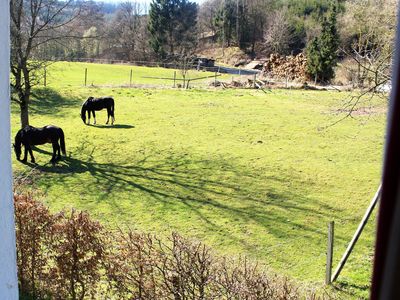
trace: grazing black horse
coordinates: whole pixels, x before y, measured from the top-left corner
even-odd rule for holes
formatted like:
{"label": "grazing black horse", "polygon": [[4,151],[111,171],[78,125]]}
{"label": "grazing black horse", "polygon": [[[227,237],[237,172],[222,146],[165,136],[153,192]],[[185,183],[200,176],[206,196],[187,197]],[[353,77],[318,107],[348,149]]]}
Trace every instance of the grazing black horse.
{"label": "grazing black horse", "polygon": [[108,124],[109,123],[110,115],[112,119],[111,122],[112,126],[113,125],[115,120],[114,115],[114,99],[111,97],[107,97],[97,98],[89,97],[84,103],[82,106],[81,111],[81,117],[84,123],[86,124],[86,112],[88,112],[88,124],[90,124],[90,114],[92,113],[94,120],[94,124],[96,124],[96,120],[95,111],[97,111],[101,110],[105,108],[107,109],[107,116],[108,116],[106,124]]}
{"label": "grazing black horse", "polygon": [[[17,132],[13,146],[17,159],[20,160],[21,154],[21,144],[24,145],[25,150],[24,155],[23,162],[27,162],[27,154],[29,150],[31,158],[31,162],[35,164],[35,159],[33,155],[31,146],[36,145],[41,145],[47,143],[52,143],[53,149],[53,153],[52,158],[50,161],[53,165],[56,161],[61,159],[60,148],[62,152],[66,156],[65,142],[64,137],[64,133],[62,129],[56,126],[52,125],[48,125],[41,128],[36,128],[32,126],[28,125]],[[58,155],[55,154],[58,152]]]}

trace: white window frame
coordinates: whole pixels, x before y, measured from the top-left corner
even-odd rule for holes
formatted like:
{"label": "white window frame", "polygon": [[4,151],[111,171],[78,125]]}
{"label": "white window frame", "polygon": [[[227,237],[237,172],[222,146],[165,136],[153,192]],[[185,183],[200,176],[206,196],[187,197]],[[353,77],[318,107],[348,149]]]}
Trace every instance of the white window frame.
{"label": "white window frame", "polygon": [[12,184],[13,184],[11,158],[11,150],[10,103],[10,22],[9,0],[0,0],[0,299],[14,300],[18,300],[18,286],[16,256],[16,250],[15,229]]}

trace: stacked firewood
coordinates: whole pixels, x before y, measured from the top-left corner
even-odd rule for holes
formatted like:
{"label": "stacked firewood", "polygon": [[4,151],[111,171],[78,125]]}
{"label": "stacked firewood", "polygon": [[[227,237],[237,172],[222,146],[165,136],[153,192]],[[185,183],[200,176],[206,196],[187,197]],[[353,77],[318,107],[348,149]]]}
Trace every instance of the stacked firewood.
{"label": "stacked firewood", "polygon": [[308,80],[309,76],[307,72],[307,59],[304,54],[301,53],[295,56],[282,56],[278,54],[271,54],[270,56],[264,64],[262,72],[264,77],[280,78],[284,78],[290,80]]}

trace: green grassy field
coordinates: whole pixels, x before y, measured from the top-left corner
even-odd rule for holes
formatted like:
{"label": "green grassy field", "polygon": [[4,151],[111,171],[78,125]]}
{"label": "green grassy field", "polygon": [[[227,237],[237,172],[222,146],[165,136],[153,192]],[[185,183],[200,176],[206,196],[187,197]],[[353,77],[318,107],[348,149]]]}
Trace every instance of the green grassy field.
{"label": "green grassy field", "polygon": [[[327,223],[332,220],[336,221],[334,266],[338,261],[379,184],[385,117],[385,107],[377,107],[369,114],[357,113],[355,119],[349,118],[332,127],[324,128],[341,117],[336,112],[346,97],[345,93],[292,90],[273,90],[266,94],[255,90],[145,89],[80,87],[77,81],[75,86],[64,81],[49,81],[49,88],[37,88],[31,106],[31,126],[54,124],[63,128],[66,136],[67,158],[54,168],[49,163],[51,146],[41,146],[36,153],[37,166],[13,162],[15,175],[33,179],[32,187],[41,191],[44,201],[54,210],[73,207],[89,211],[96,218],[112,227],[118,226],[159,233],[162,237],[174,231],[202,240],[222,254],[249,256],[279,273],[284,274],[313,287],[322,287],[324,279]],[[375,215],[367,226],[336,285],[341,290],[340,297],[367,297],[372,260],[375,226]],[[106,112],[98,112],[96,126],[85,126],[79,117],[80,105],[90,95],[97,96],[112,95],[116,102],[114,126],[105,126]],[[51,76],[64,78],[69,82],[80,75],[73,64],[60,64],[53,69]],[[13,135],[19,129],[18,108],[13,106],[12,121]],[[99,78],[117,66],[100,65]]]}

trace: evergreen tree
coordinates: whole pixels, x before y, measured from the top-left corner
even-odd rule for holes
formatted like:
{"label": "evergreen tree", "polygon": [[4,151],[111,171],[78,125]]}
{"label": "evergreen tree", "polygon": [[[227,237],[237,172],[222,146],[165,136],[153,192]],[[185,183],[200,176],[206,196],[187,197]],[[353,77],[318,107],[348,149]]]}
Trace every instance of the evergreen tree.
{"label": "evergreen tree", "polygon": [[339,36],[337,31],[336,8],[334,5],[328,18],[324,18],[322,25],[322,31],[320,36],[313,39],[310,43],[307,49],[308,68],[308,72],[320,82],[329,82],[334,76],[334,68],[337,62],[337,52],[339,44]]}
{"label": "evergreen tree", "polygon": [[172,55],[177,54],[184,55],[195,46],[196,36],[196,30],[197,14],[198,8],[196,4],[187,0],[155,0],[150,4],[149,19],[149,29],[151,36],[150,41],[150,45],[153,50],[158,56],[163,58],[167,55]]}
{"label": "evergreen tree", "polygon": [[236,45],[242,48],[245,48],[245,43],[248,38],[249,32],[247,16],[248,13],[245,6],[242,1],[238,2],[235,0],[225,0],[215,15],[213,22],[213,24],[216,29],[216,33],[218,38],[221,42],[225,42],[226,46],[232,46],[233,41],[236,41]]}

